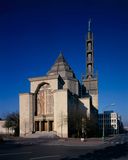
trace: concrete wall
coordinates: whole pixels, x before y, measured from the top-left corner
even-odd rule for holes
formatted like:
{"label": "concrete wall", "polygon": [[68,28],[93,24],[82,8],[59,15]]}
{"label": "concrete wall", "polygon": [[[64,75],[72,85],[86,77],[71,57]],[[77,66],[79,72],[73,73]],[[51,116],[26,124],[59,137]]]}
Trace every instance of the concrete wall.
{"label": "concrete wall", "polygon": [[92,98],[92,103],[94,107],[98,110],[98,93],[96,94],[91,94]]}
{"label": "concrete wall", "polygon": [[87,98],[79,98],[79,99],[84,105],[87,110],[87,117],[90,118],[90,112],[91,112],[90,108],[91,110],[90,105],[90,97],[85,97]]}
{"label": "concrete wall", "polygon": [[80,112],[78,104],[79,104],[78,101],[79,101],[77,97],[73,96],[70,92],[68,95],[68,136],[71,137],[76,137],[78,131],[80,126],[79,119],[80,121],[79,116],[79,112]]}
{"label": "concrete wall", "polygon": [[84,85],[86,89],[86,92],[89,93],[89,94],[92,98],[92,104],[98,111],[98,81],[95,77],[94,79],[87,79],[83,81]]}
{"label": "concrete wall", "polygon": [[30,82],[30,91],[31,93],[35,93],[36,90],[39,84],[43,82],[51,84],[50,85],[52,90],[54,90],[58,89],[58,79],[51,79],[49,80],[39,80]]}
{"label": "concrete wall", "polygon": [[66,89],[69,89],[71,93],[72,92],[74,94],[79,95],[79,85],[77,80],[64,80],[65,83],[63,87]]}
{"label": "concrete wall", "polygon": [[66,137],[64,138],[68,137],[68,98],[67,100],[68,94],[68,90],[64,89],[66,90],[58,90],[54,91],[54,131],[56,131],[58,136],[62,137]]}
{"label": "concrete wall", "polygon": [[32,109],[33,107],[33,94],[26,93],[24,94],[20,94],[19,101],[20,105],[19,103],[20,107],[20,136],[25,136],[27,134],[32,133],[33,129],[33,123],[32,125],[33,121],[33,116],[32,112],[33,113]]}
{"label": "concrete wall", "polygon": [[29,123],[30,121],[29,125],[30,123],[29,129],[31,134],[34,130],[34,120],[35,106],[35,95],[33,94],[29,94],[29,105],[30,103],[29,108]]}

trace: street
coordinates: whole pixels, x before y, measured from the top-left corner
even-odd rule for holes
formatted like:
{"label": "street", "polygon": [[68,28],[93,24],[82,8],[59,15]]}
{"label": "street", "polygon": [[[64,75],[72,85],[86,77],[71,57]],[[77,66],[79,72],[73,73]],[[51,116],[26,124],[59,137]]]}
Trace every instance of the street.
{"label": "street", "polygon": [[47,160],[69,160],[73,159],[80,160],[108,160],[113,160],[117,159],[122,160],[128,159],[128,136],[126,135],[121,135],[113,138],[107,139],[106,142],[99,142],[95,140],[95,144],[94,141],[90,140],[84,143],[74,140],[67,141],[49,140],[42,140],[38,139],[28,140],[15,141],[7,142],[3,144],[0,144],[0,160],[36,160],[40,159]]}
{"label": "street", "polygon": [[0,159],[3,160],[11,160],[9,159],[18,160],[26,160],[46,159],[59,159],[71,157],[75,157],[82,154],[91,151],[85,148],[85,147],[61,146],[57,145],[59,146],[40,145],[36,145],[24,146],[17,145],[9,146],[8,144],[8,147],[1,150],[0,148]]}

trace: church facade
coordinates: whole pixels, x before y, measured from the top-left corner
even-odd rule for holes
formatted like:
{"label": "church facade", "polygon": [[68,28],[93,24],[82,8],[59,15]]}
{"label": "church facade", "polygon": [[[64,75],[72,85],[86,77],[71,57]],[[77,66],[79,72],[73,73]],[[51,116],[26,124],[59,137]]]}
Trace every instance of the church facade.
{"label": "church facade", "polygon": [[86,43],[86,76],[84,76],[82,80],[82,85],[76,77],[75,74],[65,59],[61,52],[54,64],[45,76],[41,77],[29,78],[30,86],[30,93],[24,93],[20,94],[19,98],[20,108],[20,136],[25,136],[29,134],[33,134],[37,132],[41,132],[45,131],[49,132],[54,131],[58,137],[77,137],[82,136],[83,133],[86,134],[87,124],[88,123],[87,118],[92,123],[96,124],[97,120],[98,104],[98,82],[97,77],[95,77],[93,71],[94,67],[93,36],[92,32],[90,30],[90,23]]}

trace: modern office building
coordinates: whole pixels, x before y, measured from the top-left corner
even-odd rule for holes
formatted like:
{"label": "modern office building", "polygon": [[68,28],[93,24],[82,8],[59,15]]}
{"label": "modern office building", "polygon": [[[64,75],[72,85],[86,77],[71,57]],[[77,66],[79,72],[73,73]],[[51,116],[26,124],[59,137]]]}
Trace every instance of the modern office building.
{"label": "modern office building", "polygon": [[106,134],[106,136],[112,134],[116,134],[120,133],[121,121],[121,116],[117,113],[113,111],[104,111],[104,112],[99,114],[98,117],[99,131],[100,135],[103,135],[103,131],[105,136]]}

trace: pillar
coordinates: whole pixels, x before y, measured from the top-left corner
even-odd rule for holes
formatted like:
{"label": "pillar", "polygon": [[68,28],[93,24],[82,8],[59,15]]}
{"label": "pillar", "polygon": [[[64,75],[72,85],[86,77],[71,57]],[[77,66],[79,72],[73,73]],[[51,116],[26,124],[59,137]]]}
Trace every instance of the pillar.
{"label": "pillar", "polygon": [[47,130],[49,133],[49,119],[47,122]]}
{"label": "pillar", "polygon": [[41,126],[41,121],[39,121],[39,131],[41,132],[42,131]]}

